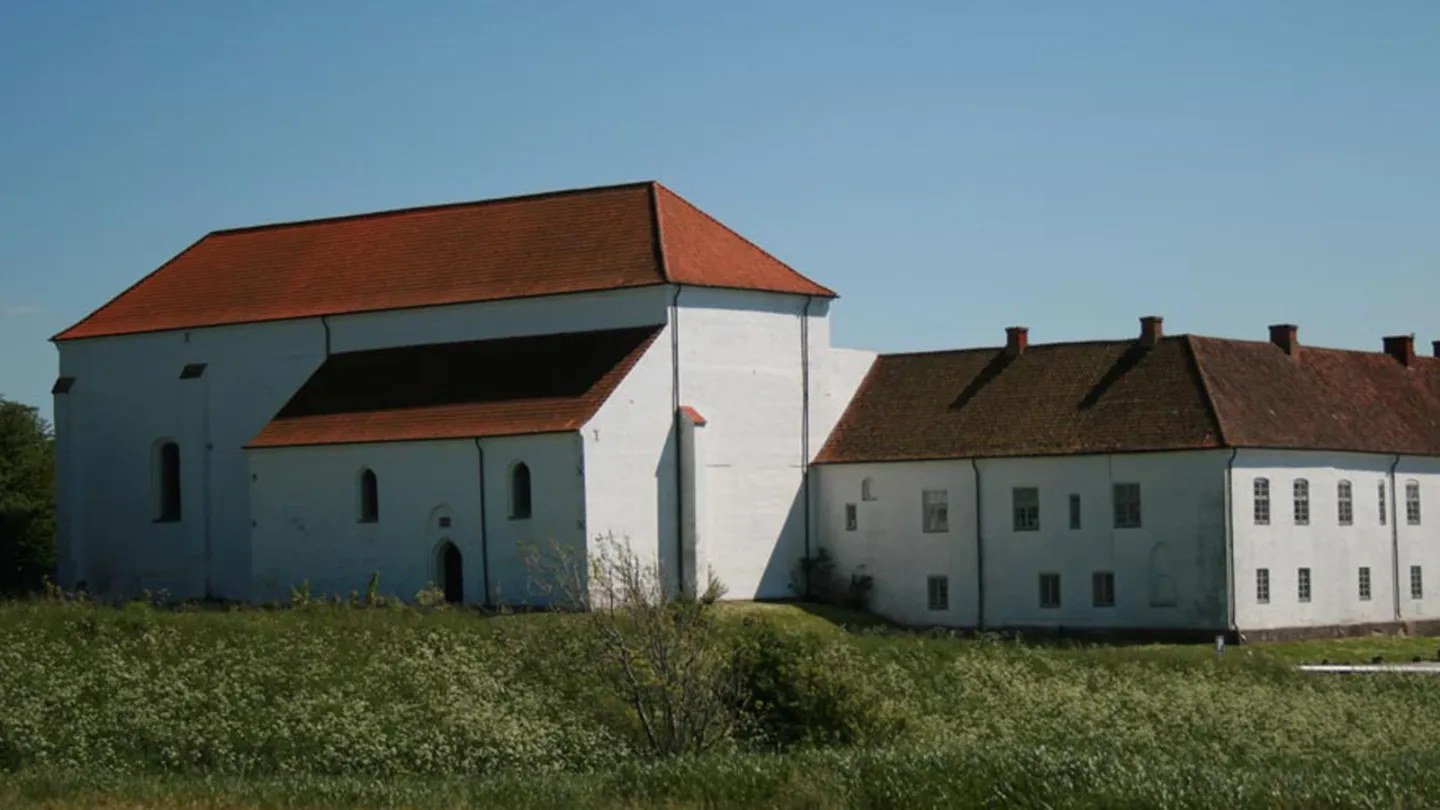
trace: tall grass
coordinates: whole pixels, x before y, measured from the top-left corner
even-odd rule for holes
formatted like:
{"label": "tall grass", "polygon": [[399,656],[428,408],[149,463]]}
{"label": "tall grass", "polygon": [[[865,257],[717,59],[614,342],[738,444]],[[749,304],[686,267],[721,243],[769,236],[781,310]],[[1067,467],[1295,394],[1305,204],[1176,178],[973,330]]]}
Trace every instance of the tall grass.
{"label": "tall grass", "polygon": [[[1440,716],[1440,680],[1422,676],[1320,677],[1293,672],[1277,654],[1232,648],[1222,660],[1199,648],[1063,649],[907,635],[848,634],[793,607],[732,608],[736,643],[759,645],[750,658],[753,727],[713,754],[660,762],[646,755],[631,717],[575,662],[577,617],[539,615],[484,618],[460,612],[319,607],[287,611],[174,611],[38,602],[0,606],[0,806],[92,806],[99,797],[140,806],[315,807],[875,807],[896,806],[1135,807],[1392,807],[1440,805],[1440,754],[1425,720]],[[1313,648],[1339,661],[1345,646]]]}

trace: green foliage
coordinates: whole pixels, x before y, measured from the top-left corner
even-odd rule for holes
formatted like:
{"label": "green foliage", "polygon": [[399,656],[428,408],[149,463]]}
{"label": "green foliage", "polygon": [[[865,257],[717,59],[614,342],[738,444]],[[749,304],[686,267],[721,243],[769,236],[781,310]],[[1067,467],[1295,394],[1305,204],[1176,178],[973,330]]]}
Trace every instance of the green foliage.
{"label": "green foliage", "polygon": [[55,466],[54,438],[49,426],[35,408],[0,398],[0,593],[39,592],[42,588],[46,577],[53,575],[56,563],[54,470]]}
{"label": "green foliage", "polygon": [[1206,646],[1040,647],[994,638],[975,641],[922,633],[846,633],[805,606],[716,604],[706,612],[705,643],[737,665],[739,697],[727,735],[696,755],[656,757],[595,638],[589,614],[538,613],[497,616],[413,608],[375,610],[313,601],[304,610],[167,607],[140,600],[113,607],[52,593],[53,598],[0,605],[0,807],[366,807],[643,808],[1039,807],[1254,808],[1314,806],[1384,808],[1440,805],[1440,754],[1417,720],[1440,713],[1440,693],[1432,676],[1315,676],[1291,670],[1292,658],[1344,660],[1360,651],[1392,658],[1437,643],[1432,639],[1363,639],[1281,647],[1231,647],[1221,659]]}

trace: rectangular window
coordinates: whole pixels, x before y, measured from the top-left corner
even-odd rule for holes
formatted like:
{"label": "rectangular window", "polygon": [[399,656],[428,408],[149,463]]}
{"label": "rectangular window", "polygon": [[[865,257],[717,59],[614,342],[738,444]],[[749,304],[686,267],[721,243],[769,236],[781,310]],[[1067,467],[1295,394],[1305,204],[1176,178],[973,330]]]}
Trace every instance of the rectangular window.
{"label": "rectangular window", "polygon": [[1371,601],[1371,573],[1369,567],[1359,567],[1359,599],[1362,601]]}
{"label": "rectangular window", "polygon": [[1339,525],[1353,525],[1353,492],[1351,482],[1347,480],[1342,480],[1337,485],[1337,516]]}
{"label": "rectangular window", "polygon": [[1411,480],[1406,482],[1405,488],[1406,494],[1406,517],[1408,525],[1421,525],[1420,487],[1418,481]]}
{"label": "rectangular window", "polygon": [[1309,525],[1310,508],[1308,480],[1302,478],[1294,480],[1293,489],[1293,517],[1295,525]]}
{"label": "rectangular window", "polygon": [[1081,499],[1079,494],[1069,494],[1069,529],[1078,531],[1081,527]]}
{"label": "rectangular window", "polygon": [[856,504],[845,504],[845,522],[847,531],[855,531],[858,527],[858,514]]}
{"label": "rectangular window", "polygon": [[1311,599],[1311,572],[1309,568],[1299,568],[1297,586],[1298,598],[1300,602],[1309,602]]}
{"label": "rectangular window", "polygon": [[1039,575],[1040,608],[1057,608],[1061,607],[1060,578],[1059,573],[1044,573]]}
{"label": "rectangular window", "polygon": [[948,611],[948,576],[930,576],[927,583],[928,601],[928,609],[932,611]]}
{"label": "rectangular window", "polygon": [[1256,570],[1256,598],[1258,603],[1265,604],[1270,601],[1270,582],[1268,569],[1262,568]]}
{"label": "rectangular window", "polygon": [[1092,576],[1092,583],[1093,603],[1095,607],[1113,607],[1115,603],[1114,578],[1113,572],[1095,572]]}
{"label": "rectangular window", "polygon": [[1012,491],[1013,525],[1014,531],[1037,531],[1040,525],[1038,489],[1033,487],[1016,487]]}
{"label": "rectangular window", "polygon": [[1270,521],[1270,487],[1268,478],[1256,478],[1253,485],[1254,499],[1254,524],[1259,525],[1268,525]]}
{"label": "rectangular window", "polygon": [[1379,524],[1383,526],[1387,524],[1387,508],[1386,487],[1385,480],[1378,481],[1378,508]]}
{"label": "rectangular window", "polygon": [[1423,589],[1422,570],[1421,566],[1410,566],[1410,589],[1412,599],[1423,599]]}
{"label": "rectangular window", "polygon": [[1141,526],[1141,500],[1140,483],[1118,483],[1113,486],[1114,528],[1137,528]]}
{"label": "rectangular window", "polygon": [[923,531],[927,533],[941,533],[948,532],[948,490],[923,490]]}

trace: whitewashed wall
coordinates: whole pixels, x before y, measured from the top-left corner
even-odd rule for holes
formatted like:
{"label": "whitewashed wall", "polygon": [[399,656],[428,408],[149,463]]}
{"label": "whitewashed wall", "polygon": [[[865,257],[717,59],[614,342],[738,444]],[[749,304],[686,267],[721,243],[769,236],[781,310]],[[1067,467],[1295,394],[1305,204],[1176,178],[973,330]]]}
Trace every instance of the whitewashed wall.
{"label": "whitewashed wall", "polygon": [[[1102,628],[1223,628],[1226,622],[1225,581],[1224,452],[1199,452],[982,460],[978,463],[984,543],[984,627],[1055,626]],[[975,627],[978,618],[975,535],[975,474],[970,460],[818,466],[822,495],[823,543],[836,555],[843,573],[860,570],[874,577],[872,604],[877,612],[907,624]],[[1112,483],[1140,482],[1142,493],[1142,527],[1116,529],[1113,524]],[[1040,531],[1014,531],[1013,487],[1038,487],[1042,518]],[[945,489],[949,494],[949,533],[923,533],[922,490]],[[1115,606],[1097,608],[1092,601],[1092,573],[1109,570],[1115,574]],[[927,604],[927,578],[933,575],[949,576],[949,611],[930,611]],[[1062,597],[1059,609],[1039,607],[1039,574],[1060,573]],[[1081,529],[1069,529],[1069,494],[1081,495]],[[845,505],[858,507],[858,529],[846,531]],[[876,500],[862,501],[862,481],[869,477]]]}
{"label": "whitewashed wall", "polygon": [[659,560],[667,576],[675,576],[676,477],[672,388],[673,377],[671,331],[668,325],[597,413],[582,429],[585,473],[586,531],[591,542],[604,537],[628,546],[646,562]]}
{"label": "whitewashed wall", "polygon": [[[327,339],[332,352],[418,344],[664,323],[667,289],[659,287],[616,291],[90,339],[59,342],[60,375],[77,378],[71,393],[55,396],[60,514],[60,581],[68,587],[84,580],[94,591],[133,593],[144,587],[183,597],[203,597],[207,575],[215,597],[247,599],[250,569],[248,468],[243,448],[325,359]],[[179,442],[182,457],[184,520],[177,524],[154,524],[154,446],[166,436]],[[200,380],[178,380],[185,363],[210,364]],[[207,525],[212,560],[204,562]],[[206,488],[207,447],[210,486]]]}
{"label": "whitewashed wall", "polygon": [[[216,597],[245,598],[250,568],[248,474],[242,448],[324,360],[324,329],[318,318],[183,332],[177,331],[59,343],[60,374],[76,378],[70,393],[56,395],[60,549],[59,579],[66,588],[83,581],[97,593],[134,593],[145,587],[183,597],[204,596],[207,577]],[[181,454],[183,520],[177,523],[156,523],[156,444],[165,437],[177,441]],[[178,379],[186,363],[208,363],[200,379]],[[211,551],[208,566],[205,555],[207,526]]]}
{"label": "whitewashed wall", "polygon": [[[478,449],[474,440],[381,443],[250,450],[254,597],[258,601],[287,601],[291,588],[307,580],[313,596],[345,595],[355,588],[363,593],[372,572],[379,572],[381,593],[409,600],[428,583],[441,584],[436,552],[445,541],[453,542],[462,554],[466,602],[484,602],[498,603],[543,605],[547,595],[534,587],[533,572],[525,563],[526,545],[557,543],[576,549],[584,546],[584,503],[579,436],[569,433],[480,440]],[[532,518],[522,520],[510,518],[510,472],[517,462],[525,462],[532,473]],[[380,520],[366,524],[359,521],[359,478],[366,468],[377,474]],[[479,495],[482,454],[484,461],[484,513]],[[441,527],[441,517],[449,517],[451,526]]]}
{"label": "whitewashed wall", "polygon": [[[853,573],[873,577],[870,605],[874,612],[910,626],[976,627],[978,613],[975,544],[975,477],[969,461],[938,461],[873,464],[824,464],[812,468],[817,487],[819,544],[834,558],[836,578],[848,582]],[[928,489],[945,490],[948,496],[948,531],[943,533],[923,532],[922,492]],[[949,610],[928,610],[927,581],[930,576],[949,577]],[[854,504],[857,510],[857,529],[846,530],[845,505]],[[870,477],[874,501],[862,500],[862,482]]]}
{"label": "whitewashed wall", "polygon": [[[790,577],[804,553],[802,406],[804,399],[801,336],[805,297],[687,287],[680,293],[678,322],[671,325],[679,331],[680,404],[693,406],[709,421],[705,428],[706,466],[696,474],[699,497],[711,506],[704,532],[714,573],[727,585],[730,599],[772,598],[790,595]],[[812,351],[816,340],[828,340],[812,333]]]}
{"label": "whitewashed wall", "polygon": [[[1395,456],[1298,451],[1240,450],[1232,467],[1236,621],[1241,630],[1394,621],[1393,556],[1394,507],[1389,474]],[[1254,482],[1261,477],[1269,479],[1271,520],[1267,526],[1255,523]],[[1294,482],[1301,477],[1309,481],[1309,524],[1297,525],[1294,519]],[[1340,526],[1338,516],[1338,483],[1343,479],[1352,482],[1353,524]],[[1257,601],[1256,569],[1269,570],[1270,594],[1268,605]],[[1309,603],[1298,601],[1299,568],[1311,570],[1311,598]],[[1371,571],[1371,600],[1359,599],[1359,568],[1363,566]],[[1379,482],[1386,484],[1386,524],[1379,523]],[[1404,529],[1402,492],[1400,528]],[[1402,594],[1408,597],[1408,584]]]}
{"label": "whitewashed wall", "polygon": [[[1391,489],[1393,494],[1392,511],[1396,517],[1395,524],[1398,533],[1401,616],[1403,620],[1440,619],[1440,458],[1403,456],[1395,468]],[[1406,518],[1405,485],[1410,480],[1416,481],[1420,488],[1421,521],[1419,525],[1410,525]],[[1423,578],[1423,599],[1411,599],[1409,574],[1411,566],[1420,566]]]}
{"label": "whitewashed wall", "polygon": [[667,287],[654,287],[554,296],[336,316],[328,319],[331,331],[331,351],[336,353],[378,348],[620,328],[665,323],[668,300]]}

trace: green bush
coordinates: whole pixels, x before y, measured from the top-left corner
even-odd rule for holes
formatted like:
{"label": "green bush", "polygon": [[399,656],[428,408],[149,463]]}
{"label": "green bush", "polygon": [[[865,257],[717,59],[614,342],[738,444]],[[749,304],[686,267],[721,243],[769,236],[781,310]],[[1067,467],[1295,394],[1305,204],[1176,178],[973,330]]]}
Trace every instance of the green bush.
{"label": "green bush", "polygon": [[743,687],[740,709],[745,719],[743,726],[755,744],[782,747],[797,745],[858,745],[890,742],[905,729],[906,709],[886,689],[895,687],[873,670],[849,642],[807,634],[787,633],[763,622],[738,637]]}

